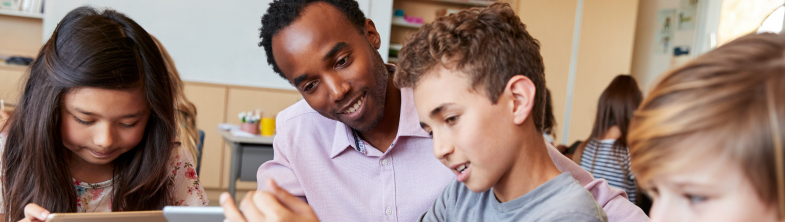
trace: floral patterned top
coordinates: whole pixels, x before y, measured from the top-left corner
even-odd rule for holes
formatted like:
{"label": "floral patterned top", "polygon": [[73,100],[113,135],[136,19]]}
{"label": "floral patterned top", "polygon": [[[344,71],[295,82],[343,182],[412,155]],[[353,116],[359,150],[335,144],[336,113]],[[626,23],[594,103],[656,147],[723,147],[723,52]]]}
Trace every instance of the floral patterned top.
{"label": "floral patterned top", "polygon": [[[194,161],[188,149],[178,145],[169,161],[168,167],[172,168],[168,179],[168,185],[173,187],[173,193],[174,195],[168,204],[176,206],[206,206],[209,202],[208,198],[200,182],[195,170]],[[77,201],[77,212],[111,212],[112,192],[112,180],[96,183],[88,183],[73,179],[75,190],[79,199]],[[6,135],[0,133],[0,153],[4,150]],[[0,213],[2,213],[2,199],[0,194]]]}

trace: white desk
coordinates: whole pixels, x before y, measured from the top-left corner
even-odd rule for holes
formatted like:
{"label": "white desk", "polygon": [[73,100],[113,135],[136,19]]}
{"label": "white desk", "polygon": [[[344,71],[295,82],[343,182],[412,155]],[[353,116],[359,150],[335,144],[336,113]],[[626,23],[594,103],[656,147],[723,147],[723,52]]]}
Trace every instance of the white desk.
{"label": "white desk", "polygon": [[236,186],[236,182],[240,172],[241,158],[243,150],[246,145],[267,145],[272,146],[274,138],[274,136],[270,136],[268,137],[264,136],[246,137],[236,136],[232,135],[229,131],[218,128],[217,130],[221,135],[227,144],[229,144],[231,148],[231,157],[228,192],[235,199]]}

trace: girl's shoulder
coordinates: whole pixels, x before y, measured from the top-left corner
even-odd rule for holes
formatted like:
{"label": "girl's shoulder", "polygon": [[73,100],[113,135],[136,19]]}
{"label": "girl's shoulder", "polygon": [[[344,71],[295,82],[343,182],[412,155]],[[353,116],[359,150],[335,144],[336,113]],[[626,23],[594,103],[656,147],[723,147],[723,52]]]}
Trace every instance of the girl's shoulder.
{"label": "girl's shoulder", "polygon": [[169,163],[169,170],[168,185],[174,188],[174,198],[170,204],[178,206],[206,206],[209,202],[206,194],[200,182],[195,169],[196,165],[188,149],[182,146],[175,146],[172,152]]}
{"label": "girl's shoulder", "polygon": [[195,168],[195,163],[190,151],[179,143],[176,143],[173,148],[169,160],[169,166],[176,169],[185,168],[190,167]]}

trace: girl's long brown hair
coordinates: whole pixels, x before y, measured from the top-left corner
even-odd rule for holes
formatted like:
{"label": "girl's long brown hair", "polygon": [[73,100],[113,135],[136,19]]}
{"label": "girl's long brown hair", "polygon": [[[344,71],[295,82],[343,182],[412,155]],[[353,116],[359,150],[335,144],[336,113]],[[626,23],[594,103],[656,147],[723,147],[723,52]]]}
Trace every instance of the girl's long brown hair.
{"label": "girl's long brown hair", "polygon": [[[175,105],[177,125],[177,133],[180,143],[189,150],[192,156],[193,160],[198,160],[199,152],[197,148],[199,135],[196,123],[197,110],[195,106],[184,94],[184,86],[175,65],[174,61],[171,57],[166,49],[156,37],[151,35],[152,38],[161,52],[167,68],[174,84],[174,91],[177,96]],[[195,167],[198,167],[199,162],[195,161]]]}
{"label": "girl's long brown hair", "polygon": [[173,83],[168,73],[160,52],[148,33],[132,20],[122,14],[112,10],[98,11],[89,7],[81,7],[69,12],[60,22],[51,37],[44,45],[28,71],[22,97],[11,122],[6,145],[2,158],[2,183],[3,207],[6,221],[17,221],[24,218],[23,209],[29,203],[35,203],[53,213],[75,212],[77,208],[77,197],[69,167],[69,161],[72,154],[63,144],[60,131],[60,115],[63,95],[72,89],[80,87],[92,87],[123,90],[140,88],[144,91],[150,113],[142,141],[133,149],[121,155],[114,161],[112,211],[132,211],[162,209],[170,198],[171,189],[167,184],[167,163],[173,150],[173,140],[175,136]]}
{"label": "girl's long brown hair", "polygon": [[[619,138],[614,141],[613,148],[613,154],[618,158],[629,154],[627,140],[629,126],[634,112],[640,104],[643,99],[642,94],[635,79],[629,75],[618,75],[602,93],[598,102],[596,117],[591,134],[584,146],[594,140],[598,141],[614,126],[618,127],[621,134]],[[629,169],[625,166],[621,166],[624,175],[629,175]],[[595,153],[591,163],[591,168],[594,168],[595,159],[598,153]],[[625,176],[623,181],[626,186],[629,182],[629,178]],[[624,161],[620,159],[619,164]]]}

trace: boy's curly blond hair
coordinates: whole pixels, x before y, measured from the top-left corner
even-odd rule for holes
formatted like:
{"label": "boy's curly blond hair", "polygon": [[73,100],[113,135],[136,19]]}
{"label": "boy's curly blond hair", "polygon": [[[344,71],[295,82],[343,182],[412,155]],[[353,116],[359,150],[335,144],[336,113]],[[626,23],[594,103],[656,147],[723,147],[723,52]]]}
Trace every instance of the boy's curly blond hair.
{"label": "boy's curly blond hair", "polygon": [[537,130],[541,132],[543,127],[545,92],[544,66],[540,51],[539,42],[530,35],[521,21],[507,3],[497,3],[485,8],[472,8],[440,18],[433,22],[425,25],[408,39],[399,53],[400,61],[393,80],[398,87],[416,87],[418,80],[429,71],[438,66],[459,70],[467,75],[473,87],[486,94],[495,105],[511,77],[522,74],[532,80],[536,88],[534,105],[532,114]]}

